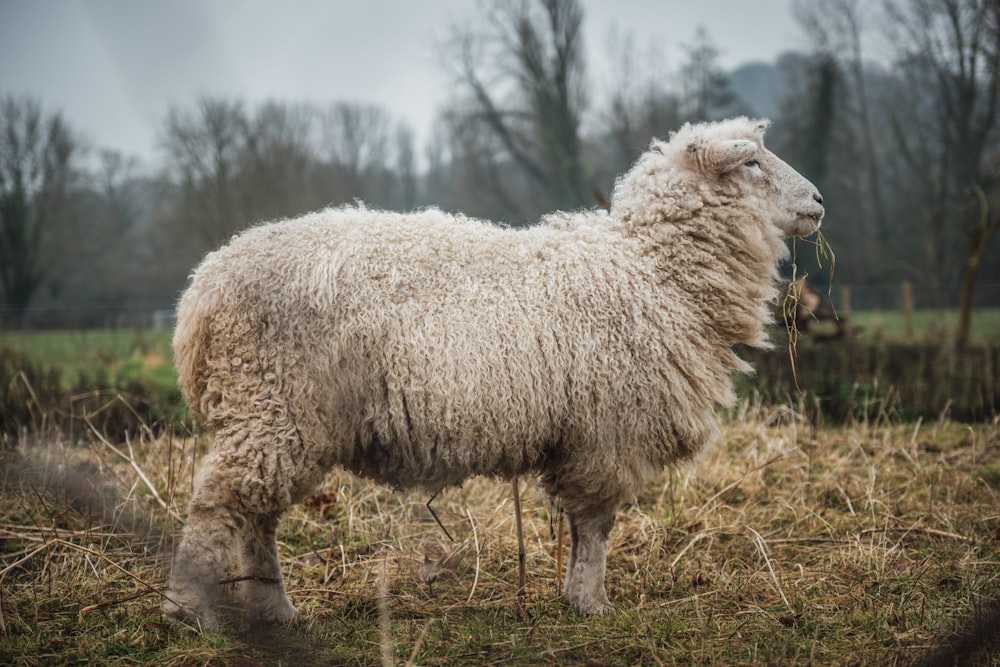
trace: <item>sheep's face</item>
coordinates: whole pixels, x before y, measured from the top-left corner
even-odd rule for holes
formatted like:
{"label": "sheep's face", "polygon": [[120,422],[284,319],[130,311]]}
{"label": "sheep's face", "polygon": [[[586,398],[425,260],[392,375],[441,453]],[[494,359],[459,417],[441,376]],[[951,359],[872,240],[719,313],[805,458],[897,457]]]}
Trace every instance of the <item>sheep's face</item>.
{"label": "sheep's face", "polygon": [[822,196],[814,185],[773,153],[763,146],[762,135],[766,123],[757,126],[758,134],[749,138],[727,139],[713,138],[703,142],[690,144],[687,150],[702,171],[737,186],[741,197],[752,200],[756,209],[766,213],[785,236],[804,236],[818,231],[824,212]]}
{"label": "sheep's face", "polygon": [[823,200],[817,188],[808,180],[766,148],[753,142],[749,142],[756,150],[737,167],[734,177],[744,182],[750,191],[751,196],[755,194],[762,195],[762,206],[773,210],[773,222],[785,236],[803,236],[811,234],[819,229],[824,213]]}

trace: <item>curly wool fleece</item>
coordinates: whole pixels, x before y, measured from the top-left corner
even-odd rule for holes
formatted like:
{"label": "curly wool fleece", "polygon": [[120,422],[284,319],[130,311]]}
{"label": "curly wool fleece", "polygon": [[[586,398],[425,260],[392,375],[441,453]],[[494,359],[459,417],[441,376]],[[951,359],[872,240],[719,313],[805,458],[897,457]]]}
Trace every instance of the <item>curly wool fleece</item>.
{"label": "curly wool fleece", "polygon": [[432,209],[404,214],[355,207],[334,209],[251,228],[205,258],[180,302],[174,344],[181,388],[188,403],[216,433],[215,448],[202,464],[170,581],[166,611],[214,627],[211,600],[233,542],[238,546],[245,601],[255,615],[284,622],[296,613],[282,585],[273,534],[281,513],[315,489],[334,465],[397,487],[421,486],[435,492],[475,475],[537,475],[568,512],[572,541],[565,588],[568,601],[583,614],[612,610],[604,588],[606,545],[616,510],[654,473],[699,451],[718,434],[715,406],[732,403],[731,372],[750,370],[730,349],[735,342],[762,347],[784,236],[814,232],[824,212],[813,186],[762,146],[764,123],[742,119],[685,127],[650,149],[616,185],[609,210],[550,215],[532,229],[510,229]]}

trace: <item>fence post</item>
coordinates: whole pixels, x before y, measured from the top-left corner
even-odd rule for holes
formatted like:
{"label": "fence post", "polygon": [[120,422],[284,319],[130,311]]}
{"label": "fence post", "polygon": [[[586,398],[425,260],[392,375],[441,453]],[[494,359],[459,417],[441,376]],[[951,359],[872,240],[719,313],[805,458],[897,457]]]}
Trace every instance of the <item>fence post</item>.
{"label": "fence post", "polygon": [[902,289],[903,309],[905,328],[905,337],[910,340],[913,336],[913,295],[912,284],[908,281],[902,282]]}
{"label": "fence post", "polygon": [[845,286],[840,289],[840,305],[838,309],[838,316],[845,321],[849,320],[851,313],[851,296],[850,287]]}

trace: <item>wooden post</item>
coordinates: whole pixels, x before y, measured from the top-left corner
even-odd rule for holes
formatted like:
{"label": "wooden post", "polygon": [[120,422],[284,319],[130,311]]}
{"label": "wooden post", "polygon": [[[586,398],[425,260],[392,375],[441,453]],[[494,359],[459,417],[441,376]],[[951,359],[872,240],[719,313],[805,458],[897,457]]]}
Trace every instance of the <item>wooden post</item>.
{"label": "wooden post", "polygon": [[902,283],[902,289],[903,311],[905,327],[905,336],[907,340],[912,339],[913,335],[913,299],[912,284],[907,280]]}
{"label": "wooden post", "polygon": [[851,313],[851,297],[850,288],[845,286],[840,289],[840,302],[838,310],[838,314],[841,319],[846,321],[849,320]]}

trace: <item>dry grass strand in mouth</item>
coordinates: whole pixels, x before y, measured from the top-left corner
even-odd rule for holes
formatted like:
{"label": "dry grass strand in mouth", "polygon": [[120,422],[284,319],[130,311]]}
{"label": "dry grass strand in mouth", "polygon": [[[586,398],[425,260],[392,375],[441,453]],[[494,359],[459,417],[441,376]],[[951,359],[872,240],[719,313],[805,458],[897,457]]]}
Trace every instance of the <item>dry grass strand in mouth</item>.
{"label": "dry grass strand in mouth", "polygon": [[836,262],[836,255],[820,229],[815,234],[815,240],[803,237],[793,237],[792,242],[792,256],[791,261],[792,277],[781,299],[781,312],[788,339],[787,347],[794,385],[797,392],[801,394],[796,367],[797,346],[800,333],[797,324],[797,315],[801,292],[809,276],[808,272],[799,276],[797,263],[799,242],[814,245],[817,265],[822,269],[826,260],[829,267],[827,296],[832,302],[832,293]]}

